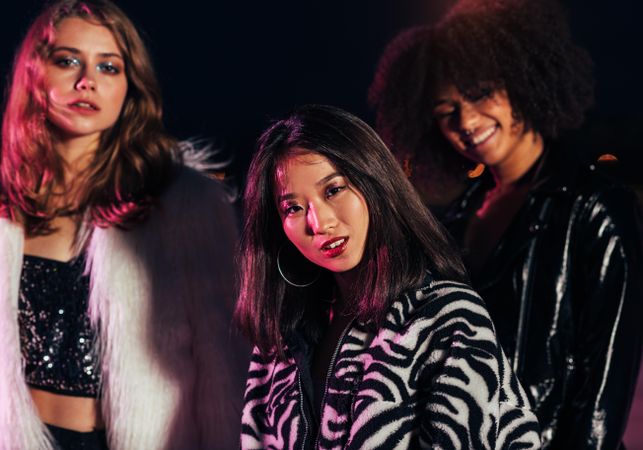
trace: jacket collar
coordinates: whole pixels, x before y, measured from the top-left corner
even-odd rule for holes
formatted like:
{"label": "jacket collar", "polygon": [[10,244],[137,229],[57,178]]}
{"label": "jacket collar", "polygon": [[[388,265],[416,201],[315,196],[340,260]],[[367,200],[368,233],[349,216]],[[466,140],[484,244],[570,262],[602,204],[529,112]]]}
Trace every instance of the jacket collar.
{"label": "jacket collar", "polygon": [[549,145],[543,156],[542,165],[535,177],[532,187],[530,191],[530,195],[554,195],[558,194],[569,195],[571,190],[570,187],[575,185],[580,172],[580,164],[564,149],[554,145]]}
{"label": "jacket collar", "polygon": [[[387,327],[390,328],[397,325],[400,329],[404,327],[427,302],[427,291],[431,289],[432,285],[436,278],[431,272],[427,271],[421,283],[405,291],[392,301],[388,308],[386,316]],[[305,325],[301,324],[284,339],[288,349],[298,365],[303,366],[305,362],[311,358],[316,343],[309,339],[303,329]],[[363,331],[377,333],[377,328],[374,322],[370,321],[362,321],[355,319],[349,329],[358,328]]]}
{"label": "jacket collar", "polygon": [[[580,165],[564,149],[552,144],[548,144],[546,150],[536,164],[534,178],[530,189],[529,196],[553,195],[570,195],[570,187],[574,186],[579,175]],[[494,187],[494,181],[492,176],[487,170],[482,176],[471,181],[461,196],[449,207],[445,210],[437,213],[440,220],[448,227],[457,222],[468,217],[480,205],[485,193]]]}
{"label": "jacket collar", "polygon": [[[522,206],[503,235],[484,270],[474,278],[474,283],[478,289],[484,289],[497,281],[511,267],[517,255],[524,251],[532,240],[547,228],[550,211],[548,205],[552,198],[573,195],[573,189],[579,177],[581,166],[575,159],[561,148],[548,144],[544,153],[536,164],[531,188]],[[448,209],[440,219],[447,226],[457,242],[461,244],[468,220],[480,205],[486,192],[494,186],[492,175],[487,173],[478,179],[472,181],[461,197]]]}

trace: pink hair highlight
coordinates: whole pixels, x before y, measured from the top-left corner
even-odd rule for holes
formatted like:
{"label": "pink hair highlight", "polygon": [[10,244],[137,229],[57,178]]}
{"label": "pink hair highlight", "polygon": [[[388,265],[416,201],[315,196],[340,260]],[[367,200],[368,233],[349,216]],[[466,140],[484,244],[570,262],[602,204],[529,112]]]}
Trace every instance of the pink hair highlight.
{"label": "pink hair highlight", "polygon": [[[50,231],[49,222],[60,212],[89,210],[92,223],[99,226],[123,225],[146,217],[155,197],[159,195],[173,176],[173,149],[177,142],[165,133],[162,121],[162,104],[157,83],[147,51],[133,24],[121,10],[108,0],[60,0],[45,9],[30,27],[16,55],[2,126],[2,148],[0,152],[0,215],[24,222],[28,233],[42,234]],[[126,61],[126,74],[128,78],[128,93],[119,119],[113,128],[104,132],[93,162],[71,186],[65,184],[62,161],[54,149],[54,135],[47,119],[48,101],[44,80],[44,68],[56,38],[56,26],[67,17],[78,17],[106,27],[113,33]],[[54,187],[68,194],[67,205],[52,207],[50,199]]]}

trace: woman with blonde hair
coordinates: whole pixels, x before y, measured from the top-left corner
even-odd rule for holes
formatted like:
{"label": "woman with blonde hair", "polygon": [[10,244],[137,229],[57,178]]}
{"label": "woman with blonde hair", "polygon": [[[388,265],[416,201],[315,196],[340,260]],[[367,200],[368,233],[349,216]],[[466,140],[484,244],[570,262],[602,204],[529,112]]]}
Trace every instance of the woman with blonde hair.
{"label": "woman with blonde hair", "polygon": [[47,6],[30,27],[17,53],[3,118],[0,175],[0,435],[0,449],[82,449],[229,448],[238,441],[236,400],[241,398],[238,373],[233,363],[224,362],[223,348],[234,353],[235,343],[228,342],[232,253],[237,228],[223,187],[187,167],[188,161],[199,163],[199,156],[164,132],[159,89],[148,53],[134,25],[119,8],[107,0],[61,0]]}

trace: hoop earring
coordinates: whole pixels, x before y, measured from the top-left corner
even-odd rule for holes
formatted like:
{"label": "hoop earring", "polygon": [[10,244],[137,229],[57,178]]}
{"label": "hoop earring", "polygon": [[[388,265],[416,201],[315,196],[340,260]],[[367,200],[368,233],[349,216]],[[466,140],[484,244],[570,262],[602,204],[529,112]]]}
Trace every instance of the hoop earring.
{"label": "hoop earring", "polygon": [[279,249],[277,255],[277,268],[280,275],[286,283],[294,287],[303,288],[308,287],[315,283],[319,278],[321,274],[321,268],[318,272],[314,279],[308,283],[302,284],[295,283],[289,280],[285,275],[282,270],[280,262],[280,257],[283,245]]}

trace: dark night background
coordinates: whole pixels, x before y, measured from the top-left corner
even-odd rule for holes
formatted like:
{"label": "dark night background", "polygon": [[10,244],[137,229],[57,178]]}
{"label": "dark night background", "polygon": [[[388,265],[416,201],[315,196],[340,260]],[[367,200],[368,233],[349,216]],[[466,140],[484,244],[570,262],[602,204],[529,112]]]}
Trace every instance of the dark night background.
{"label": "dark night background", "polygon": [[[116,1],[132,18],[142,32],[151,51],[164,93],[166,124],[171,132],[181,138],[200,137],[211,140],[236,160],[231,170],[241,181],[256,138],[270,120],[287,112],[293,105],[311,102],[333,104],[349,110],[372,123],[373,115],[366,103],[366,93],[380,53],[387,42],[401,29],[408,25],[434,20],[453,0],[402,0],[305,1],[281,0],[248,2],[227,0],[207,3],[187,0],[176,2],[128,1]],[[584,130],[575,135],[591,155],[609,152],[619,156],[623,175],[632,183],[643,184],[642,127],[643,90],[640,86],[643,74],[639,56],[643,30],[639,23],[643,6],[633,0],[598,1],[565,0],[576,41],[590,50],[596,64],[597,102]],[[0,57],[1,76],[4,82],[10,69],[13,53],[28,25],[43,3],[35,0],[23,0],[2,5]]]}
{"label": "dark night background", "polygon": [[[200,2],[189,0],[166,2],[146,0],[115,0],[140,28],[151,52],[164,93],[166,125],[178,138],[198,137],[210,140],[234,161],[228,174],[241,185],[257,135],[271,120],[284,114],[295,105],[314,102],[335,105],[349,110],[372,124],[373,116],[366,103],[367,90],[380,54],[387,42],[404,27],[436,19],[455,0],[285,0]],[[572,136],[590,159],[606,152],[619,157],[620,164],[611,164],[605,169],[635,186],[643,201],[643,65],[641,61],[643,2],[632,0],[561,0],[567,9],[575,40],[589,50],[594,60],[597,80],[596,105],[589,115],[586,126]],[[31,20],[42,6],[42,0],[6,0],[0,10],[0,75],[5,85],[14,52]],[[630,431],[629,449],[643,448],[643,432]],[[640,422],[643,411],[643,395],[639,401],[639,412],[631,416],[633,423]]]}

